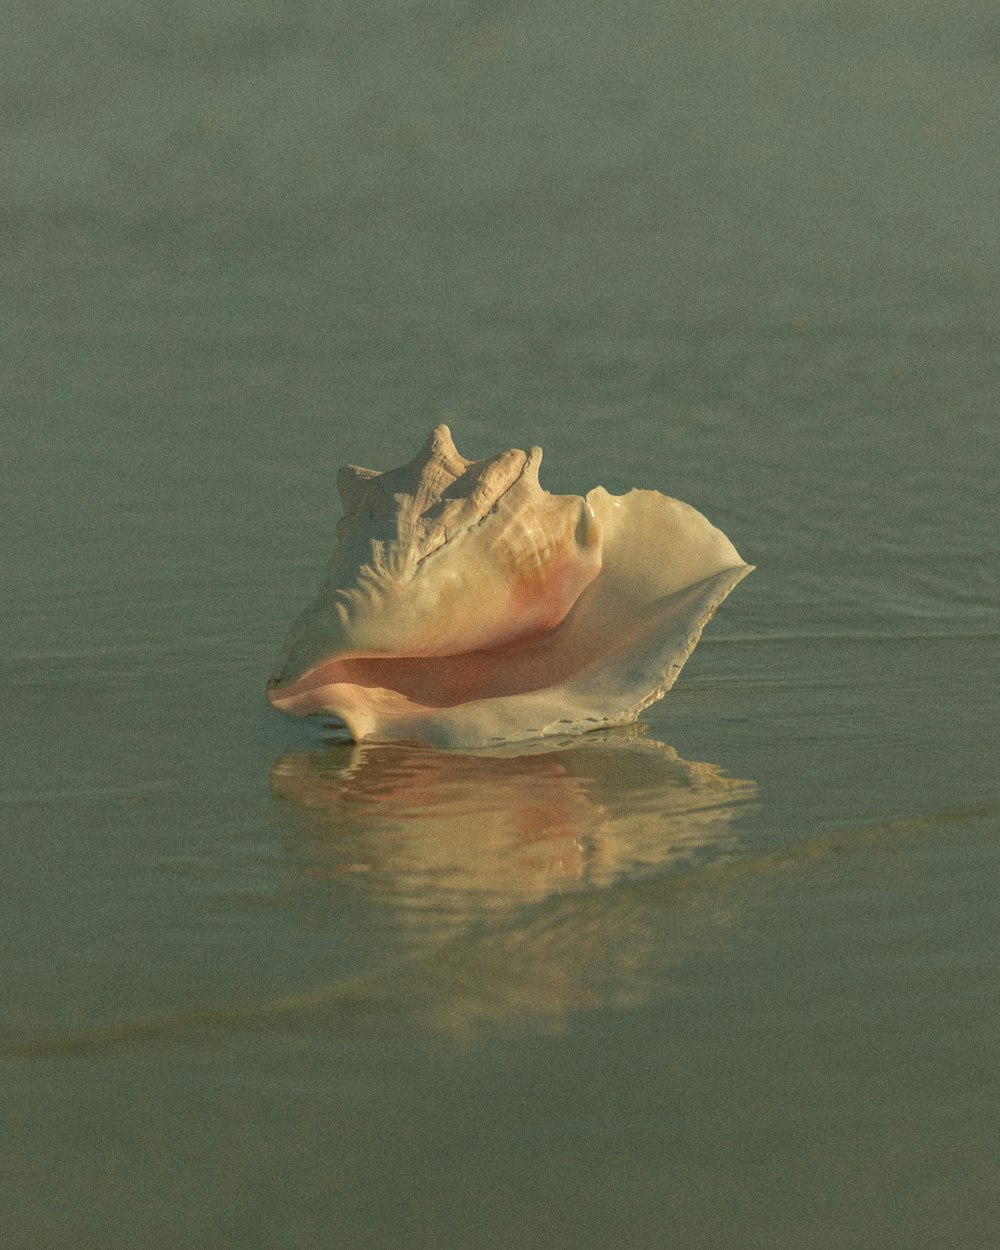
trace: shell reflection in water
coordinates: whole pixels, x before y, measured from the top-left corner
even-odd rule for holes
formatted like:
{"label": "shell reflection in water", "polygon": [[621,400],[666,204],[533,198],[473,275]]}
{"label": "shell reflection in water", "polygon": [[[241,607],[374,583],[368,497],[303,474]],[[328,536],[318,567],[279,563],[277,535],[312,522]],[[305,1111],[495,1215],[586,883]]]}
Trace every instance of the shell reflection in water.
{"label": "shell reflection in water", "polygon": [[440,425],[413,461],[386,473],[348,466],[337,476],[344,514],[337,528],[337,545],[315,600],[296,623],[279,670],[268,685],[271,705],[292,715],[336,714],[357,740],[421,742],[439,746],[472,747],[628,723],[670,688],[717,606],[750,570],[727,538],[692,507],[651,490],[635,490],[617,498],[598,486],[584,497],[551,495],[538,484],[541,449],[506,451],[488,460],[468,461],[457,452],[446,426]]}
{"label": "shell reflection in water", "polygon": [[699,871],[736,847],[734,820],[756,796],[754,783],[730,778],[714,765],[684,761],[668,746],[642,738],[635,729],[612,731],[518,756],[445,754],[419,748],[358,746],[286,755],[275,762],[270,779],[273,795],[300,810],[293,850],[302,882],[328,882],[365,892],[378,915],[372,929],[394,928],[402,958],[400,975],[378,979],[394,1013],[409,1008],[432,1026],[463,1034],[481,1024],[558,1022],[571,1010],[604,1002],[635,1003],[657,991],[669,966],[692,949],[715,944],[733,919],[730,904],[715,906]]}

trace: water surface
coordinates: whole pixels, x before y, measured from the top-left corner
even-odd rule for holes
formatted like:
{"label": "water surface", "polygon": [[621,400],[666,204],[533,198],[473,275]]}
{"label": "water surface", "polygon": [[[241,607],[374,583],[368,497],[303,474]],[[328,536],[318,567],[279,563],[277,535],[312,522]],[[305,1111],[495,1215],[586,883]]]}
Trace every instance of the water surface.
{"label": "water surface", "polygon": [[[291,5],[53,3],[8,5],[4,60],[3,335],[4,491],[2,898],[0,1217],[3,1244],[22,1250],[260,1247],[875,1247],[993,1246],[997,1224],[998,682],[997,246],[1000,27],[990,5],[790,3],[559,6]],[[269,714],[262,687],[288,623],[310,596],[333,541],[339,464],[398,465],[445,418],[466,457],[541,443],[547,489],[656,487],[699,506],[759,568],[726,602],[671,694],[644,716],[645,728],[476,755],[354,746]]]}

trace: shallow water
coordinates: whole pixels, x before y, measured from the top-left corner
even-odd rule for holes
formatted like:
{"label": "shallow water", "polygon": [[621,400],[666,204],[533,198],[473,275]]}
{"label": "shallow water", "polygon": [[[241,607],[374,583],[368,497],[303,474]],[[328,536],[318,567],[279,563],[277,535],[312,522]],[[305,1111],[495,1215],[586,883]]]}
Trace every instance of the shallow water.
{"label": "shallow water", "polygon": [[[110,2],[32,6],[17,2],[5,42],[4,456],[3,739],[0,1241],[19,1250],[102,1247],[740,1247],[994,1246],[997,1221],[998,683],[997,247],[1000,26],[988,3],[696,5],[397,6],[175,4],[154,13]],[[549,490],[654,486],[699,506],[758,568],[723,607],[672,692],[633,729],[479,755],[355,746],[267,712],[262,687],[289,621],[309,597],[333,541],[336,466],[399,464],[443,418],[467,457],[539,442]]]}

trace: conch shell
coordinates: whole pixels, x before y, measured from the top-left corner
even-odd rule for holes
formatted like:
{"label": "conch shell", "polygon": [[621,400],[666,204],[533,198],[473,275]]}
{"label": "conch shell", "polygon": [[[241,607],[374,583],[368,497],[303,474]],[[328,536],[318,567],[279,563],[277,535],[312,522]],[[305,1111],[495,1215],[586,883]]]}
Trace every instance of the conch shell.
{"label": "conch shell", "polygon": [[293,628],[281,668],[269,684],[268,699],[275,708],[297,715],[336,714],[357,741],[415,741],[443,747],[479,746],[629,723],[670,688],[713,612],[750,569],[726,537],[690,506],[647,489],[614,497],[598,486],[584,497],[551,495],[538,484],[541,449],[505,451],[491,459],[468,461],[457,452],[447,427],[439,424],[412,462],[386,473],[350,466],[337,474],[344,515],[337,527],[338,543],[316,598]]}

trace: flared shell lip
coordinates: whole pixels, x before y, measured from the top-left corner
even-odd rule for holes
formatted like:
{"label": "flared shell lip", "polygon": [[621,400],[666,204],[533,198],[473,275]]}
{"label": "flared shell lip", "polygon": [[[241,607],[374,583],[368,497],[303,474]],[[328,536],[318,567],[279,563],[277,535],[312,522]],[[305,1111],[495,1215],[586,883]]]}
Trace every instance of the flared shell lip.
{"label": "flared shell lip", "polygon": [[[334,652],[287,679],[273,675],[267,683],[266,698],[273,708],[300,716],[338,715],[348,722],[327,693],[338,687],[343,691],[354,685],[382,692],[385,698],[399,698],[413,714],[432,720],[456,708],[537,693],[566,680],[576,683],[590,670],[599,668],[605,657],[598,656],[581,665],[575,672],[549,681],[540,679],[514,690],[483,690],[452,699],[407,697],[399,683],[382,685],[369,674],[368,680],[357,680],[357,671],[367,666],[376,673],[384,666],[394,665],[404,671],[431,665],[443,675],[448,666],[457,668],[472,663],[508,662],[520,649],[556,648],[573,614],[573,608],[552,628],[519,638],[498,648],[414,655],[401,651],[392,653]],[[658,683],[627,711],[626,723],[664,693],[672,684],[720,603],[757,566],[742,562],[715,575],[703,584],[716,587],[691,631],[682,661],[666,666]],[[687,592],[696,591],[700,584],[687,588]]]}

